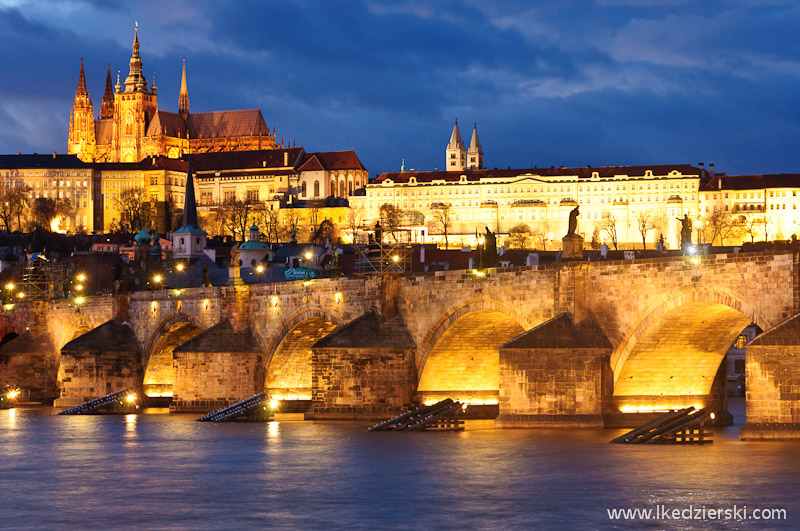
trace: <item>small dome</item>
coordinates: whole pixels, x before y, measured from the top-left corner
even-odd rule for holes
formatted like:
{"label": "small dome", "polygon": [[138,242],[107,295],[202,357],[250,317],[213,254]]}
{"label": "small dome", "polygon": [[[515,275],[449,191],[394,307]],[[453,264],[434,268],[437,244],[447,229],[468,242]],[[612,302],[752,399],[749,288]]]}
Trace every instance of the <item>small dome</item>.
{"label": "small dome", "polygon": [[145,245],[149,244],[151,237],[148,231],[143,227],[141,231],[134,237],[134,239],[137,245]]}
{"label": "small dome", "polygon": [[259,231],[258,225],[254,224],[249,228],[249,231]]}

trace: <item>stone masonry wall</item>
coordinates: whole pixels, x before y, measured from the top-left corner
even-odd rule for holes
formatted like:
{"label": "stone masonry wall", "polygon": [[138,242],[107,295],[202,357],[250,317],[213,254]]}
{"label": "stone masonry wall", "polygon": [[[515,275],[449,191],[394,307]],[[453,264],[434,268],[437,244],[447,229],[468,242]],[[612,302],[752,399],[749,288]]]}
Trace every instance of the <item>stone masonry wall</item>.
{"label": "stone masonry wall", "polygon": [[183,352],[177,351],[172,354],[174,371],[172,411],[210,411],[233,403],[248,397],[262,390],[263,382],[258,381],[263,358],[262,353],[234,352]]}
{"label": "stone masonry wall", "polygon": [[500,427],[603,427],[602,415],[604,395],[611,388],[603,382],[611,377],[609,363],[610,349],[562,348],[545,349],[501,348],[500,353],[500,380],[499,415],[495,425]]}
{"label": "stone masonry wall", "polygon": [[312,348],[312,413],[306,415],[307,418],[322,419],[382,418],[392,416],[410,407],[417,379],[414,363],[414,351],[386,348],[367,349],[363,348],[316,348]]}
{"label": "stone masonry wall", "polygon": [[59,372],[59,380],[61,387],[61,397],[67,399],[79,399],[83,400],[100,397],[127,388],[137,387],[142,382],[142,372],[139,353],[132,351],[127,352],[119,351],[70,351],[61,353],[61,362]]}
{"label": "stone masonry wall", "polygon": [[59,363],[59,354],[55,351],[35,353],[0,353],[0,387],[11,385],[30,392],[31,399],[41,399],[48,400],[59,396],[56,381]]}
{"label": "stone masonry wall", "polygon": [[739,435],[743,440],[760,439],[800,439],[800,371],[797,364],[800,359],[800,345],[775,345],[753,346],[747,345],[746,351],[746,422]]}

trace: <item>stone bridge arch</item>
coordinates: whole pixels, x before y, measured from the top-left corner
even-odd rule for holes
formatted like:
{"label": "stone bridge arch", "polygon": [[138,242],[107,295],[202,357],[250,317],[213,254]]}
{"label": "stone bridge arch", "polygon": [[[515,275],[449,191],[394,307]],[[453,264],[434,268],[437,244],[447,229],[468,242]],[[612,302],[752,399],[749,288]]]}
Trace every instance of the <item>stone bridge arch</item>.
{"label": "stone bridge arch", "polygon": [[149,396],[172,396],[173,376],[173,349],[201,333],[203,329],[200,321],[193,316],[182,312],[178,312],[162,319],[154,330],[141,353],[142,368],[144,372],[143,377],[144,392]]}
{"label": "stone bridge arch", "polygon": [[772,326],[761,310],[731,289],[708,287],[710,288],[682,290],[656,306],[648,309],[612,354],[610,360],[614,381],[612,410],[624,412],[669,409],[691,405],[708,407],[724,414],[726,408],[724,370],[720,368],[726,352],[742,330],[753,321],[764,331]]}
{"label": "stone bridge arch", "polygon": [[451,309],[437,321],[426,336],[418,350],[417,373],[419,377],[415,398],[426,403],[449,397],[467,402],[496,404],[499,393],[499,347],[532,327],[531,321],[516,308],[493,299],[473,299]]}
{"label": "stone bridge arch", "polygon": [[299,399],[310,399],[312,386],[311,346],[344,324],[339,318],[330,313],[318,308],[300,310],[282,322],[276,334],[271,337],[264,356],[263,377],[262,381],[267,392],[277,397]]}

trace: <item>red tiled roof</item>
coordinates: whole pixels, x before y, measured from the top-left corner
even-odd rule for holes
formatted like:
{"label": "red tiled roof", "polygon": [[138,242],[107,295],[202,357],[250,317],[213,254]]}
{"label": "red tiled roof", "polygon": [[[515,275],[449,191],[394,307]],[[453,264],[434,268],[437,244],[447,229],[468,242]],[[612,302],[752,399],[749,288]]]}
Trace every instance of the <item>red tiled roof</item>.
{"label": "red tiled roof", "polygon": [[600,178],[610,178],[616,175],[644,176],[647,170],[651,170],[654,176],[666,175],[675,170],[684,175],[704,175],[705,171],[687,164],[677,165],[627,166],[577,167],[536,168],[528,169],[496,169],[466,170],[458,172],[435,171],[393,172],[380,174],[373,183],[378,184],[389,178],[396,183],[407,183],[413,175],[418,182],[431,182],[435,180],[458,181],[461,175],[465,175],[468,181],[478,181],[482,178],[506,178],[521,177],[527,175],[547,177],[558,176],[575,176],[588,179],[596,172]]}
{"label": "red tiled roof", "polygon": [[192,138],[197,139],[268,135],[270,132],[259,109],[250,110],[224,111],[190,114],[186,121],[186,128]]}
{"label": "red tiled roof", "polygon": [[163,134],[175,138],[175,137],[186,138],[187,134],[185,123],[179,114],[171,112],[158,110],[155,114],[148,127],[146,134],[148,136],[155,136]]}
{"label": "red tiled roof", "polygon": [[95,121],[95,136],[96,144],[101,145],[112,144],[113,124],[113,119],[100,119]]}

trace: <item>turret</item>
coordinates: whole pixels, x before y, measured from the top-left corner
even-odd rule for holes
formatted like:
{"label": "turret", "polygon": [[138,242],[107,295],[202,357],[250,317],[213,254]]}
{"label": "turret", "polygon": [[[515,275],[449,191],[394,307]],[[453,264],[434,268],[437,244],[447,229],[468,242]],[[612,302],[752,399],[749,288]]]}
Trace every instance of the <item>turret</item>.
{"label": "turret", "polygon": [[460,134],[456,118],[454,127],[452,132],[450,141],[447,146],[446,151],[446,160],[445,167],[447,171],[463,171],[465,167],[466,149]]}
{"label": "turret", "polygon": [[129,74],[125,81],[125,93],[136,92],[147,92],[147,82],[142,72],[142,62],[139,54],[138,27],[138,23],[136,24],[134,40],[132,46],[132,55],[129,64]]}

